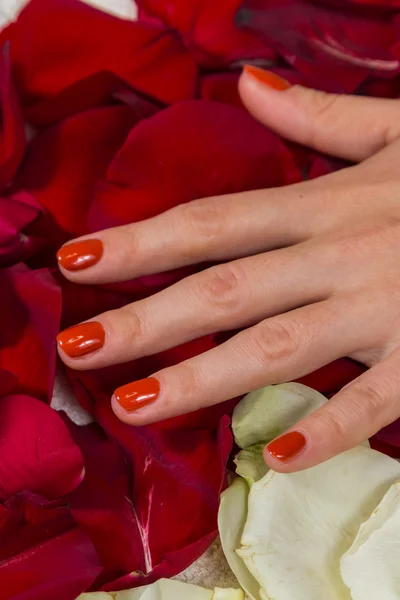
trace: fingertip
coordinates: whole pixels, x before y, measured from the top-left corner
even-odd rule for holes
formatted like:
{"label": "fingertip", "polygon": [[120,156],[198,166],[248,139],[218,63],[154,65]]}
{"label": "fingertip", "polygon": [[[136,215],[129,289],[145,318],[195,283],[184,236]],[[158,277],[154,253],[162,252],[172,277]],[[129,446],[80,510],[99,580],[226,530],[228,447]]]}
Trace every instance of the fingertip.
{"label": "fingertip", "polygon": [[87,239],[69,242],[58,250],[56,254],[57,262],[61,271],[67,276],[68,276],[77,271],[81,271],[89,268],[97,264],[101,259],[104,252],[104,248],[102,240],[94,238]]}

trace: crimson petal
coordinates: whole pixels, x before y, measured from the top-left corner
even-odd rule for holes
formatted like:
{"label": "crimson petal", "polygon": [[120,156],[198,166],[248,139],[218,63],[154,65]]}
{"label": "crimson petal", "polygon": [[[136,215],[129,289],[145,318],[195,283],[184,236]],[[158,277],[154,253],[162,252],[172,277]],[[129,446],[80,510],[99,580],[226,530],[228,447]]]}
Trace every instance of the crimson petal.
{"label": "crimson petal", "polygon": [[84,465],[82,454],[70,435],[67,428],[58,414],[45,403],[27,396],[14,395],[0,398],[0,500],[4,501],[21,491],[26,490],[42,495],[50,499],[57,498],[75,489],[83,479]]}
{"label": "crimson petal", "polygon": [[21,265],[0,271],[0,313],[6,316],[1,325],[0,346],[0,368],[9,371],[17,378],[15,392],[22,393],[48,400],[51,398],[54,380],[56,354],[55,349],[55,337],[59,330],[61,303],[60,291],[47,269],[32,271]]}
{"label": "crimson petal", "polygon": [[216,102],[200,101],[186,101],[162,111],[151,118],[140,122],[130,133],[124,145],[109,167],[106,183],[99,186],[89,212],[89,226],[94,230],[136,221],[154,216],[178,204],[197,198],[294,183],[301,178],[291,150],[277,135],[269,131],[245,112]]}
{"label": "crimson petal", "polygon": [[29,238],[24,231],[27,226],[35,221],[41,213],[41,209],[37,202],[28,194],[24,192],[20,192],[8,197],[0,197],[0,265],[6,265],[28,259],[32,255],[38,247],[37,241],[33,238]]}
{"label": "crimson petal", "polygon": [[178,30],[186,46],[203,67],[220,67],[238,61],[242,61],[255,58],[259,59],[270,60],[274,58],[275,54],[273,50],[268,48],[259,41],[256,36],[241,31],[235,26],[234,17],[243,0],[218,0],[218,4],[213,0],[158,0],[138,0],[140,10],[139,17],[144,20],[149,17],[158,19],[167,26]]}
{"label": "crimson petal", "polygon": [[17,95],[11,77],[11,67],[9,53],[9,44],[7,41],[2,47],[0,44],[0,190],[6,187],[12,180],[22,159],[25,149],[26,142],[24,124]]}
{"label": "crimson petal", "polygon": [[[228,417],[221,416],[222,410],[205,412],[198,423],[194,417],[185,423],[185,417],[175,421],[141,428],[132,428],[119,421],[111,410],[110,401],[110,379],[105,377],[110,371],[93,374],[69,372],[78,400],[85,406],[92,405],[92,413],[110,440],[117,442],[122,449],[133,472],[133,483],[129,490],[132,506],[133,523],[130,528],[136,527],[136,537],[130,540],[130,555],[127,551],[123,528],[114,526],[112,532],[107,531],[107,522],[104,518],[102,524],[90,534],[103,560],[111,540],[114,551],[114,570],[116,560],[120,570],[125,570],[125,578],[122,574],[114,581],[108,581],[104,588],[108,590],[147,583],[161,576],[169,577],[178,573],[204,552],[216,533],[216,518],[220,491],[225,482],[225,466],[232,444]],[[211,343],[206,340],[199,346],[195,344],[186,348],[186,357]],[[76,519],[96,520],[96,516],[88,517],[88,511],[82,511],[81,515],[74,513]],[[163,358],[159,354],[159,362],[181,360],[182,356],[172,358],[167,352]],[[141,361],[141,375],[155,365],[153,356],[150,364],[145,368],[145,361]],[[103,460],[95,464],[98,472],[104,471]],[[126,507],[119,517],[125,522],[124,514],[130,507]],[[140,548],[140,552],[132,553],[133,547]],[[73,495],[78,496],[83,488],[79,488]],[[201,519],[193,519],[193,514],[201,515]],[[84,452],[88,467],[91,463]]]}
{"label": "crimson petal", "polygon": [[87,232],[87,213],[91,202],[95,182],[104,175],[110,162],[123,143],[131,128],[138,121],[138,116],[131,108],[122,106],[95,109],[75,115],[48,129],[34,139],[29,145],[27,155],[17,178],[16,185],[28,191],[46,210],[46,215],[31,229],[38,237],[45,235],[56,248],[70,237],[77,236]]}
{"label": "crimson petal", "polygon": [[[46,120],[45,114],[50,99],[82,81],[103,73],[110,73],[130,86],[145,94],[167,103],[194,96],[197,71],[193,60],[176,35],[159,26],[119,19],[77,0],[31,0],[20,14],[8,35],[11,41],[11,53],[17,88],[21,92],[25,107],[36,121]],[[99,90],[91,96],[96,105],[110,101],[113,89],[107,94],[107,82],[97,82]],[[65,110],[70,102],[74,113],[81,94],[79,85],[63,104]]]}
{"label": "crimson petal", "polygon": [[378,12],[359,5],[351,10],[344,11],[339,5],[323,3],[316,4],[308,0],[245,0],[238,17],[244,29],[258,33],[269,47],[273,47],[307,78],[310,86],[332,92],[353,93],[368,75],[374,74],[383,78],[393,78],[400,73],[400,63],[395,56],[392,48],[396,40],[394,23],[385,10]]}
{"label": "crimson petal", "polygon": [[88,588],[100,573],[102,568],[95,550],[89,538],[77,528],[64,502],[50,502],[39,496],[27,493],[23,493],[0,505],[0,600],[75,600],[77,596]]}

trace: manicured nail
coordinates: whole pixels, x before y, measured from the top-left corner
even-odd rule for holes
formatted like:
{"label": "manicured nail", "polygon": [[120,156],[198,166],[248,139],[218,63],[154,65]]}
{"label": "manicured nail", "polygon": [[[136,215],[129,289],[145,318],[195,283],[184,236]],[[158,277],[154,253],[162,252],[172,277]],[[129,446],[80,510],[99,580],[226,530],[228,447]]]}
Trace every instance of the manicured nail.
{"label": "manicured nail", "polygon": [[285,90],[291,87],[291,84],[285,79],[281,77],[270,71],[262,69],[253,65],[245,65],[244,68],[245,73],[249,74],[263,84],[276,90],[281,91]]}
{"label": "manicured nail", "polygon": [[60,348],[71,358],[77,358],[93,352],[103,347],[105,340],[105,332],[101,323],[95,321],[91,321],[68,328],[57,335],[57,341]]}
{"label": "manicured nail", "polygon": [[156,401],[160,392],[160,385],[158,380],[154,378],[148,378],[139,380],[121,387],[114,392],[114,395],[117,401],[124,410],[128,412],[134,412]]}
{"label": "manicured nail", "polygon": [[94,265],[99,262],[103,254],[103,244],[101,240],[95,239],[89,239],[71,243],[64,246],[58,250],[57,255],[58,263],[67,270],[74,271],[85,269]]}
{"label": "manicured nail", "polygon": [[275,458],[281,461],[289,460],[299,454],[306,446],[306,439],[304,435],[297,431],[292,431],[271,442],[271,443],[267,445],[267,451]]}

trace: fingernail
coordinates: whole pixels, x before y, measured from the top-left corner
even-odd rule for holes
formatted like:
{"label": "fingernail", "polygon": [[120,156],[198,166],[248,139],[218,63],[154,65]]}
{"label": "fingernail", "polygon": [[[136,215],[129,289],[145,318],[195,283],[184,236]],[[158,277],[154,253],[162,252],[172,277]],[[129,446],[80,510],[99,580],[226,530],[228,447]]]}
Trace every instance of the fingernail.
{"label": "fingernail", "polygon": [[103,244],[101,240],[95,239],[89,239],[68,244],[59,249],[57,253],[57,260],[60,265],[67,270],[72,271],[82,270],[92,266],[99,262],[103,254]]}
{"label": "fingernail", "polygon": [[249,74],[262,84],[279,91],[285,90],[291,87],[291,84],[285,79],[281,77],[270,71],[262,69],[253,65],[245,65],[244,68],[245,73]]}
{"label": "fingernail", "polygon": [[90,321],[69,328],[60,333],[57,337],[57,341],[60,348],[71,358],[77,358],[93,352],[103,347],[105,340],[105,332],[101,323],[94,321]]}
{"label": "fingernail", "polygon": [[124,410],[128,412],[134,412],[156,401],[160,392],[160,385],[158,380],[154,378],[148,378],[139,380],[121,387],[114,392],[114,395],[117,401]]}
{"label": "fingernail", "polygon": [[297,431],[293,431],[284,435],[268,444],[266,449],[273,457],[281,461],[289,460],[299,454],[306,446],[306,439],[304,435]]}

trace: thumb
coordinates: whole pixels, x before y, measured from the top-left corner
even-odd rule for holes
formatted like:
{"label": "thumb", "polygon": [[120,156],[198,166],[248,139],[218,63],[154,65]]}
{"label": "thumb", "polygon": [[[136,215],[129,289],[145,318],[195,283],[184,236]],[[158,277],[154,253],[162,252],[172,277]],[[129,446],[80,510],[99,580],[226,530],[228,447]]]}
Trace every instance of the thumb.
{"label": "thumb", "polygon": [[280,135],[290,140],[334,156],[356,162],[362,161],[380,150],[400,136],[400,100],[370,98],[359,96],[329,94],[290,83],[273,73],[253,66],[246,66],[240,79],[239,89],[243,103],[252,115]]}

